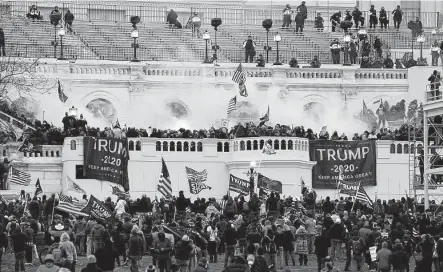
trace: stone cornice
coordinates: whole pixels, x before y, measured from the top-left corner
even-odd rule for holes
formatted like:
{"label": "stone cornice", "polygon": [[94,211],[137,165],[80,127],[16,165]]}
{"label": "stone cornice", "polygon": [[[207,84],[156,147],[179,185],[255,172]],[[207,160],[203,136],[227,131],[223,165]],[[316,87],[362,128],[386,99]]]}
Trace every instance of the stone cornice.
{"label": "stone cornice", "polygon": [[[259,163],[261,167],[272,168],[293,168],[312,169],[312,167],[317,163],[315,162],[308,161],[294,160],[263,160]],[[236,169],[249,169],[250,167],[250,161],[228,161],[230,162],[226,162],[226,165],[229,170]]]}

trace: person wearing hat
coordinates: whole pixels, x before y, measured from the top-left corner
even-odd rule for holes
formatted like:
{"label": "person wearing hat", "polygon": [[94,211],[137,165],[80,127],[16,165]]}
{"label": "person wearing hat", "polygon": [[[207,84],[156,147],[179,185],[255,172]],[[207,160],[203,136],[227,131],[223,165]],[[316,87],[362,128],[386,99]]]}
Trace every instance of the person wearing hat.
{"label": "person wearing hat", "polygon": [[192,244],[190,239],[188,235],[183,235],[182,239],[177,243],[175,251],[175,255],[176,263],[180,269],[180,271],[186,271],[189,265],[190,255],[193,250]]}
{"label": "person wearing hat", "polygon": [[16,227],[14,234],[12,234],[11,238],[13,243],[13,247],[15,259],[15,270],[16,272],[21,271],[25,271],[25,253],[27,238],[26,234],[22,233],[21,229],[20,227]]}
{"label": "person wearing hat", "polygon": [[208,270],[208,263],[206,258],[205,257],[201,257],[199,261],[197,266],[196,266],[192,272],[207,272]]}
{"label": "person wearing hat", "polygon": [[153,265],[149,265],[146,269],[145,271],[148,272],[156,272],[157,271],[155,266]]}
{"label": "person wearing hat", "polygon": [[201,18],[199,17],[197,12],[194,12],[194,13],[191,19],[192,34],[193,36],[197,36],[197,38],[200,38],[201,30],[200,32],[201,22]]}
{"label": "person wearing hat", "polygon": [[[61,269],[59,267],[54,264],[54,258],[52,254],[49,254],[45,256],[44,263],[38,267],[36,272],[57,272]],[[95,270],[86,270],[86,272],[92,272]],[[81,271],[84,272],[84,270]]]}
{"label": "person wearing hat", "polygon": [[384,7],[382,6],[380,11],[379,14],[379,20],[382,31],[384,27],[385,31],[386,30],[388,25],[387,13]]}
{"label": "person wearing hat", "polygon": [[170,254],[172,250],[173,247],[170,240],[166,238],[166,237],[164,232],[162,228],[158,233],[157,236],[159,238],[154,241],[154,250],[156,258],[157,258],[158,264],[157,264],[160,271],[161,272],[162,272],[166,271],[169,266],[169,262],[171,257]]}
{"label": "person wearing hat", "polygon": [[139,229],[134,227],[131,231],[131,235],[129,240],[128,243],[128,257],[131,263],[130,267],[131,271],[138,271],[138,263],[140,259],[144,252],[144,242],[143,240],[138,233]]}

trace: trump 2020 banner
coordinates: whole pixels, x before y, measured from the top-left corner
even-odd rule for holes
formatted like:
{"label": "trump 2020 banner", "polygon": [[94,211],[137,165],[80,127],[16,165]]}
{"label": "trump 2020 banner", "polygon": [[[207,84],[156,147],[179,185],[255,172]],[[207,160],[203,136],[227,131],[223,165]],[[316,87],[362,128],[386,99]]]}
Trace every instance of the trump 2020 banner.
{"label": "trump 2020 banner", "polygon": [[321,140],[316,140],[309,143],[310,160],[318,163],[313,167],[312,188],[337,188],[337,184],[341,172],[343,181],[354,184],[359,184],[362,186],[376,186],[376,146],[375,141],[370,140],[366,141],[343,141]]}
{"label": "trump 2020 banner", "polygon": [[249,182],[243,179],[237,177],[231,174],[230,173],[229,187],[229,191],[238,192],[236,193],[243,194],[249,194]]}
{"label": "trump 2020 banner", "polygon": [[92,195],[91,195],[89,200],[87,204],[81,211],[82,212],[90,215],[96,218],[108,219],[112,217],[113,216],[112,211],[111,211],[105,206],[103,202],[102,202]]}
{"label": "trump 2020 banner", "polygon": [[129,155],[127,141],[126,139],[106,138],[84,137],[84,175],[86,178],[102,180],[122,185],[125,190],[129,190],[128,173],[128,165]]}

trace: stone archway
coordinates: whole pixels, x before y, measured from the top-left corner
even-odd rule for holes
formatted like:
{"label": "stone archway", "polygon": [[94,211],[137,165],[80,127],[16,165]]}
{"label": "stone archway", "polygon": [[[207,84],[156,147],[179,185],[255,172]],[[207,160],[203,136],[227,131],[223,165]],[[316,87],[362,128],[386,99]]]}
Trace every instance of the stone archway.
{"label": "stone archway", "polygon": [[95,118],[107,120],[110,122],[114,121],[118,116],[117,111],[113,104],[108,100],[104,98],[97,98],[87,103],[86,107],[93,116]]}

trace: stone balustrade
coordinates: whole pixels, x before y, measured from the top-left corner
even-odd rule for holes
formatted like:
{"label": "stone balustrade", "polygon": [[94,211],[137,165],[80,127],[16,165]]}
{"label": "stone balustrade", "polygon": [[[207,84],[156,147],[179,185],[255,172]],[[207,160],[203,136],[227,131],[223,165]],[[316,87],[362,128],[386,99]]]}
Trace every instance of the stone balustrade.
{"label": "stone balustrade", "polygon": [[[151,152],[162,154],[165,152],[175,152],[184,153],[182,152],[199,153],[211,149],[211,153],[232,153],[254,151],[262,151],[265,143],[269,143],[276,152],[299,152],[308,154],[309,150],[309,140],[304,138],[290,137],[257,137],[255,138],[219,139],[178,139],[156,138],[128,138],[128,148],[130,152],[140,153]],[[406,141],[394,141],[384,140],[376,142],[385,146],[389,146],[389,154],[406,155],[415,152],[419,153],[423,146],[422,142],[417,142],[415,146]],[[23,157],[51,157],[55,158],[62,157],[62,145],[42,145],[40,151],[35,151],[31,152],[23,151]],[[65,144],[70,151],[80,150],[79,146],[82,142],[82,137],[74,137],[65,139]],[[7,154],[7,145],[2,145],[0,150],[5,157]]]}
{"label": "stone balustrade", "polygon": [[[126,63],[107,61],[99,64],[95,62],[78,60],[76,63],[60,62],[56,62],[52,60],[46,60],[36,68],[36,72],[45,74],[50,77],[71,80],[75,78],[82,79],[96,79],[98,74],[102,78],[118,80],[143,80],[149,81],[156,77],[161,81],[165,77],[180,77],[184,80],[195,81],[195,77],[208,78],[216,78],[220,82],[227,82],[232,83],[232,78],[237,68],[237,64],[224,64],[217,67],[196,63],[164,63],[160,62],[152,63]],[[380,88],[385,84],[391,83],[406,90],[408,85],[408,70],[392,69],[361,69],[357,66],[353,67],[346,67],[327,65],[319,69],[311,68],[291,68],[286,66],[272,67],[256,67],[248,64],[244,64],[244,69],[247,78],[251,79],[258,84],[265,82],[269,84],[269,78],[282,80],[288,84],[305,84],[314,78],[318,84],[350,84],[370,82],[371,85]]]}

